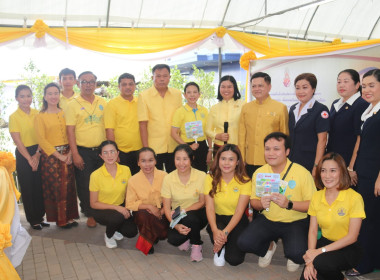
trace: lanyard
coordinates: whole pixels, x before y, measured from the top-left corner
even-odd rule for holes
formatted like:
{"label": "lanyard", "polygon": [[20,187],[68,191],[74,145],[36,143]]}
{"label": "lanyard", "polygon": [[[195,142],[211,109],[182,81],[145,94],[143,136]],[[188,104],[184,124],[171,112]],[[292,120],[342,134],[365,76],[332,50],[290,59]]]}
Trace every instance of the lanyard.
{"label": "lanyard", "polygon": [[281,180],[283,180],[284,181],[290,170],[293,164],[293,162],[291,162],[291,163],[287,169],[284,175]]}

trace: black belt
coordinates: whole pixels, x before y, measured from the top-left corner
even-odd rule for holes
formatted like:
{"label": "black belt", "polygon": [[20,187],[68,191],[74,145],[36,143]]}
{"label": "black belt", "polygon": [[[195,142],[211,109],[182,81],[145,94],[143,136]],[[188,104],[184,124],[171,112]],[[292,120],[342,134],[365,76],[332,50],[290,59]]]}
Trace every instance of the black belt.
{"label": "black belt", "polygon": [[89,147],[77,146],[78,149],[86,150],[97,151],[99,150],[99,147]]}

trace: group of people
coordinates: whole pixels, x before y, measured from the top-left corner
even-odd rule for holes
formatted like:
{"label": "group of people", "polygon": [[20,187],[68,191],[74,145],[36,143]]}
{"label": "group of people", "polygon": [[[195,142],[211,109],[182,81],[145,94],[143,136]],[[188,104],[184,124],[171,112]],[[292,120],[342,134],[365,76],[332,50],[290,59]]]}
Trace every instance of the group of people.
{"label": "group of people", "polygon": [[[154,253],[154,243],[167,238],[169,243],[184,251],[191,250],[191,261],[202,261],[202,243],[200,232],[205,226],[213,245],[215,265],[237,265],[243,262],[246,252],[258,254],[260,267],[268,266],[276,249],[278,239],[282,238],[288,271],[296,271],[300,264],[307,263],[300,279],[344,279],[340,271],[347,269],[350,276],[367,273],[379,267],[379,240],[375,237],[380,221],[376,214],[379,209],[380,181],[380,113],[380,70],[371,70],[364,74],[362,81],[355,70],[347,69],[338,74],[337,90],[341,98],[334,102],[330,110],[313,98],[318,83],[314,74],[304,73],[296,77],[294,84],[298,102],[290,107],[289,114],[286,105],[270,98],[271,76],[262,72],[254,73],[250,79],[252,96],[256,99],[248,103],[242,100],[235,78],[227,75],[221,78],[218,88],[217,103],[209,111],[197,103],[201,93],[199,86],[193,82],[186,84],[183,94],[187,102],[183,105],[181,91],[168,87],[170,79],[169,65],[159,64],[152,68],[153,86],[135,97],[136,82],[134,76],[128,73],[121,75],[118,82],[121,95],[107,102],[94,94],[97,76],[88,70],[77,77],[74,71],[66,68],[59,73],[59,82],[62,89],[53,82],[44,88],[43,107],[40,112],[31,108],[32,93],[29,87],[22,85],[16,88],[16,98],[20,106],[10,118],[9,129],[16,146],[17,171],[27,220],[36,231],[50,225],[43,220],[46,211],[46,220],[66,229],[78,225],[77,192],[81,210],[87,218],[87,226],[94,227],[98,223],[106,225],[105,242],[107,247],[116,248],[118,240],[139,234],[136,247],[146,254]],[[269,177],[278,180],[278,191],[263,194],[260,189],[262,180]],[[73,93],[75,83],[80,88],[80,94]],[[318,226],[322,231],[322,237],[317,241]]]}

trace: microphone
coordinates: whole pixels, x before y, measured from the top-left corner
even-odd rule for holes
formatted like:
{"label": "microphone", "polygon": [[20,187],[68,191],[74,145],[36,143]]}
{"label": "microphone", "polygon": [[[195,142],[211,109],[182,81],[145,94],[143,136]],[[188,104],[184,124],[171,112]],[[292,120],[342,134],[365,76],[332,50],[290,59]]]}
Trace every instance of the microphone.
{"label": "microphone", "polygon": [[[224,133],[228,133],[228,129],[229,123],[228,122],[224,122]],[[227,141],[224,141],[224,144],[227,144]]]}

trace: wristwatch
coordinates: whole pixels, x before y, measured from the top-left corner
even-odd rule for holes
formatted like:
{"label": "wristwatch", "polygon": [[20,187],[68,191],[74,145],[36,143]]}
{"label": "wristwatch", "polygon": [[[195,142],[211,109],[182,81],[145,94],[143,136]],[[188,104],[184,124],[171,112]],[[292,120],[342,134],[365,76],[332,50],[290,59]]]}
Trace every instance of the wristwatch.
{"label": "wristwatch", "polygon": [[327,251],[325,247],[322,247],[321,249],[323,254],[324,253]]}
{"label": "wristwatch", "polygon": [[290,199],[288,202],[288,205],[286,209],[289,210],[291,210],[293,207],[293,203]]}

